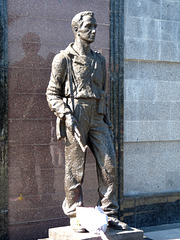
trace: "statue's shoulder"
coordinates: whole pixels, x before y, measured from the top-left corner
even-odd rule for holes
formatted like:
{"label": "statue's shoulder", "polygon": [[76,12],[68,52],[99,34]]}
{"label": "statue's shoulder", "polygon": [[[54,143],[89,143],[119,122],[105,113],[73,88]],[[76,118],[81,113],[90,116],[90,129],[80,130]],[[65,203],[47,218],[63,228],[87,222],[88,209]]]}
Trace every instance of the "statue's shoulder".
{"label": "statue's shoulder", "polygon": [[59,66],[67,64],[66,63],[66,57],[65,50],[61,50],[58,54],[55,55],[52,63],[53,66]]}
{"label": "statue's shoulder", "polygon": [[94,51],[94,55],[95,54],[97,59],[102,62],[104,63],[105,61],[104,55],[103,57],[100,52],[96,51]]}
{"label": "statue's shoulder", "polygon": [[58,54],[55,55],[54,60],[59,61],[61,61],[66,58],[66,54],[65,50],[61,50]]}

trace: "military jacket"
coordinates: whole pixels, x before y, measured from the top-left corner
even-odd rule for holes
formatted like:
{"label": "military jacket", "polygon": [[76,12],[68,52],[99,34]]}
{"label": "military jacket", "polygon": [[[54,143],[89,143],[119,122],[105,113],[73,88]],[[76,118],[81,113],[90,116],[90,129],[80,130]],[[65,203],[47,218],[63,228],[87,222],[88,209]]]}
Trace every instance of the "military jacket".
{"label": "military jacket", "polygon": [[[67,99],[71,97],[75,99],[84,98],[90,98],[99,100],[98,113],[105,115],[105,122],[111,127],[112,125],[109,120],[107,108],[106,80],[106,65],[105,58],[99,53],[91,50],[92,58],[85,56],[80,56],[73,48],[73,42],[64,50],[60,51],[60,53],[55,56],[52,63],[52,68],[51,75],[48,87],[46,92],[47,100],[51,110],[54,111],[57,117],[57,127],[60,123],[60,129],[57,128],[57,134],[58,138],[65,137],[65,124],[63,120],[66,113],[72,113],[72,107],[68,103]],[[71,71],[72,79],[72,83],[70,87],[69,75],[69,71]],[[72,91],[73,96],[70,95]]]}
{"label": "military jacket", "polygon": [[46,93],[47,97],[47,100],[52,111],[55,111],[58,117],[63,118],[65,114],[72,111],[66,103],[65,98],[70,97],[70,87],[67,75],[68,73],[67,60],[67,56],[70,60],[71,67],[72,73],[72,78],[73,98],[91,98],[100,99],[106,95],[105,91],[106,83],[106,70],[105,59],[101,54],[91,50],[92,56],[94,57],[90,58],[85,56],[80,56],[73,48],[73,42],[66,49],[62,51],[54,57],[52,64],[52,68],[50,80]]}

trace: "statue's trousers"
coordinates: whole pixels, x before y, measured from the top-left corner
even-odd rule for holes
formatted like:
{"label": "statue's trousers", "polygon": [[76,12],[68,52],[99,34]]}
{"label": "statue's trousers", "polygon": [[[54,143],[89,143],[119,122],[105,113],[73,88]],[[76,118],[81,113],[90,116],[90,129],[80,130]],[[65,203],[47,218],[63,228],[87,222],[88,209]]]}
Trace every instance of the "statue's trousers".
{"label": "statue's trousers", "polygon": [[[99,199],[98,203],[107,215],[116,215],[118,210],[117,189],[117,176],[116,157],[111,136],[108,125],[103,121],[104,115],[98,113],[99,100],[95,99],[74,99],[74,115],[77,120],[80,131],[83,136],[83,138],[93,153],[95,157],[97,170]],[[70,217],[76,217],[76,207],[83,206],[82,186],[84,175],[86,155],[82,150],[78,142],[75,138],[72,132],[67,128],[66,131],[65,162],[65,192],[66,196],[63,203],[63,207],[64,213]]]}

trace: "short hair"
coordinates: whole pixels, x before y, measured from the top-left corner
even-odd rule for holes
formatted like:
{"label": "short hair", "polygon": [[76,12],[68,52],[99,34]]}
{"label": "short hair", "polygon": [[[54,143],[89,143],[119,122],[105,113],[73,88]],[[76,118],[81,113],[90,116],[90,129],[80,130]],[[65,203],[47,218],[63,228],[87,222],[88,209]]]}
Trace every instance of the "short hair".
{"label": "short hair", "polygon": [[81,27],[83,23],[83,17],[88,15],[92,17],[94,17],[94,12],[90,11],[83,11],[85,12],[81,12],[75,15],[72,20],[71,25],[73,31],[74,31],[74,27]]}

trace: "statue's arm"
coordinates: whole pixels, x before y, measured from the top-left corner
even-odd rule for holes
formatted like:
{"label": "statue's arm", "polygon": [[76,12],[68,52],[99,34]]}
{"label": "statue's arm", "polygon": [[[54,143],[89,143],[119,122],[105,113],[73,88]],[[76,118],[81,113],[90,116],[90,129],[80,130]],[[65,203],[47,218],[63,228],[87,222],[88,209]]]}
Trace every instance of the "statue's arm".
{"label": "statue's arm", "polygon": [[52,67],[50,80],[46,91],[46,95],[49,106],[51,110],[55,112],[56,116],[57,116],[62,119],[63,117],[64,119],[65,114],[71,113],[71,109],[69,107],[63,100],[64,94],[64,90],[67,72],[67,64],[65,56],[61,53],[58,53],[54,58],[52,63]]}
{"label": "statue's arm", "polygon": [[[106,61],[104,57],[103,58],[102,64],[103,72],[103,81],[102,90],[105,91],[106,91],[107,78],[106,75]],[[107,101],[108,101],[106,98],[106,112],[104,116],[104,120],[111,130],[113,127],[113,126],[110,120],[108,108],[108,104]]]}

